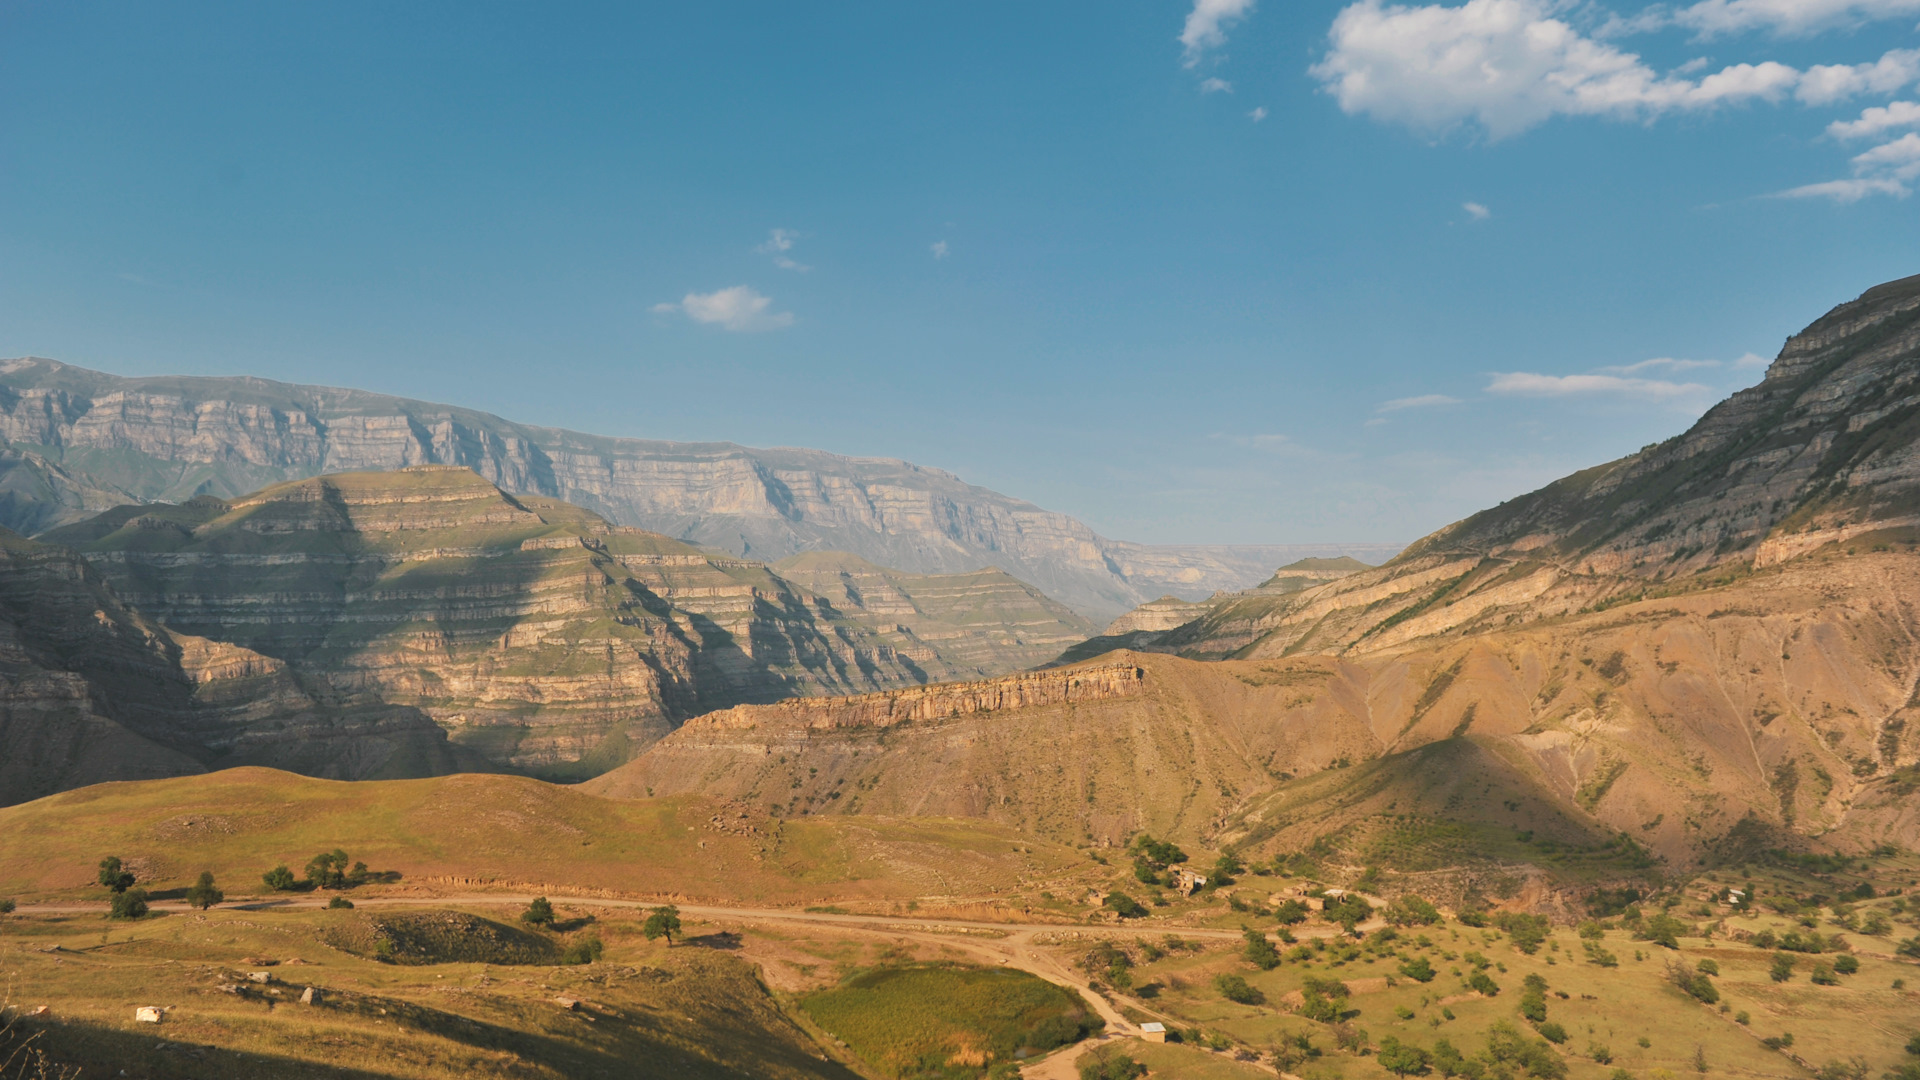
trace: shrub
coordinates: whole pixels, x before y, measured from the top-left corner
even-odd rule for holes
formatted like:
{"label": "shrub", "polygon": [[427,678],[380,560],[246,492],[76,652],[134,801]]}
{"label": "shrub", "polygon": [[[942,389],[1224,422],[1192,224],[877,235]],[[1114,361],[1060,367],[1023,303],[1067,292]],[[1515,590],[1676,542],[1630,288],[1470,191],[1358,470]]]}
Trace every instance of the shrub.
{"label": "shrub", "polygon": [[1400,969],[1402,974],[1418,982],[1425,983],[1435,978],[1437,973],[1425,956],[1417,956],[1402,963]]}
{"label": "shrub", "polygon": [[1696,970],[1703,974],[1711,976],[1719,976],[1721,973],[1716,961],[1709,958],[1703,958],[1698,961],[1696,965]]}
{"label": "shrub", "polygon": [[1812,982],[1817,985],[1829,986],[1838,985],[1839,980],[1831,966],[1824,963],[1816,964],[1810,977]]}
{"label": "shrub", "polygon": [[1227,999],[1236,1003],[1248,1005],[1262,1005],[1266,999],[1260,991],[1248,984],[1242,976],[1231,974],[1220,974],[1214,981],[1215,988]]}
{"label": "shrub", "polygon": [[16,909],[16,901],[11,898],[0,898],[0,915],[5,915],[12,914]]}
{"label": "shrub", "polygon": [[290,891],[297,888],[298,882],[289,868],[281,864],[263,875],[263,882],[271,889],[278,891]]}
{"label": "shrub", "polygon": [[1289,898],[1281,903],[1274,911],[1274,917],[1284,925],[1294,925],[1304,921],[1309,917],[1310,909],[1299,900]]}
{"label": "shrub", "polygon": [[124,869],[121,858],[115,856],[111,856],[99,861],[97,880],[99,884],[116,894],[123,893],[134,885],[136,878],[132,873]]}
{"label": "shrub", "polygon": [[1896,951],[1900,955],[1920,958],[1920,935],[1904,939],[1898,946]]}
{"label": "shrub", "polygon": [[211,871],[202,871],[195,884],[185,891],[185,900],[190,906],[197,907],[204,911],[224,900],[224,893],[215,886],[215,880]]}
{"label": "shrub", "polygon": [[1412,894],[1403,894],[1395,899],[1387,908],[1384,915],[1389,923],[1396,926],[1432,925],[1440,921],[1440,914],[1434,906],[1423,898]]}
{"label": "shrub", "polygon": [[109,917],[116,919],[138,919],[148,914],[148,895],[143,888],[130,887],[122,891],[116,891],[111,898]]}
{"label": "shrub", "polygon": [[604,945],[597,935],[587,934],[570,943],[562,954],[562,963],[572,965],[582,965],[595,963],[602,957]]}
{"label": "shrub", "polygon": [[1837,957],[1833,963],[1834,972],[1844,975],[1852,975],[1858,973],[1860,966],[1858,959],[1854,955],[1844,954]]}
{"label": "shrub", "polygon": [[1398,1076],[1423,1073],[1429,1070],[1429,1055],[1417,1046],[1401,1044],[1395,1037],[1389,1036],[1383,1040],[1376,1055],[1376,1061],[1381,1067]]}
{"label": "shrub", "polygon": [[1476,928],[1486,927],[1487,923],[1485,912],[1467,910],[1458,913],[1457,920],[1463,925]]}
{"label": "shrub", "polygon": [[1776,952],[1773,958],[1770,970],[1770,976],[1773,982],[1783,982],[1788,981],[1792,978],[1795,965],[1794,958],[1785,952]]}
{"label": "shrub", "polygon": [[1546,1022],[1538,1025],[1537,1030],[1542,1037],[1555,1044],[1564,1044],[1567,1040],[1568,1034],[1562,1025],[1556,1022]]}
{"label": "shrub", "polygon": [[1103,1048],[1083,1056],[1078,1067],[1079,1080],[1129,1080],[1148,1074],[1146,1066],[1135,1061],[1130,1055],[1119,1052],[1102,1053]]}
{"label": "shrub", "polygon": [[1143,858],[1136,858],[1133,865],[1133,870],[1136,880],[1144,884],[1153,885],[1163,884],[1160,875],[1150,863]]}
{"label": "shrub", "polygon": [[1477,971],[1471,974],[1467,981],[1468,987],[1474,991],[1488,997],[1497,996],[1500,991],[1499,987],[1484,971]]}
{"label": "shrub", "polygon": [[1590,1040],[1586,1053],[1589,1058],[1601,1065],[1611,1064],[1612,1058],[1610,1048],[1604,1044],[1599,1044]]}
{"label": "shrub", "polygon": [[1680,946],[1677,938],[1691,929],[1684,922],[1662,912],[1642,921],[1640,929],[1634,935],[1637,940],[1646,940],[1667,948],[1677,950]]}
{"label": "shrub", "polygon": [[521,916],[521,920],[529,925],[550,927],[554,924],[556,916],[552,906],[547,897],[542,896],[534,898],[525,912]]}
{"label": "shrub", "polygon": [[347,887],[350,883],[348,876],[349,856],[343,849],[317,854],[306,866],[306,879],[316,888],[338,889]]}
{"label": "shrub", "polygon": [[353,902],[343,896],[337,895],[331,898],[327,906],[330,909],[341,909],[350,910],[354,908]]}
{"label": "shrub", "polygon": [[1271,970],[1281,964],[1281,958],[1273,943],[1260,931],[1248,928],[1243,931],[1246,944],[1244,951],[1245,959],[1263,970]]}
{"label": "shrub", "polygon": [[1735,1022],[1743,1026],[1748,1026],[1751,1022],[1750,1014],[1746,1010],[1736,1011],[1734,1016]]}
{"label": "shrub", "polygon": [[1113,892],[1107,896],[1104,902],[1105,907],[1116,912],[1121,918],[1138,918],[1147,914],[1147,910],[1135,900],[1123,893]]}
{"label": "shrub", "polygon": [[1544,942],[1550,930],[1549,920],[1545,916],[1514,913],[1504,913],[1496,919],[1496,925],[1507,933],[1515,947],[1530,955],[1534,954]]}
{"label": "shrub", "polygon": [[1707,1005],[1719,1002],[1719,992],[1707,975],[1697,970],[1690,970],[1683,964],[1676,961],[1670,961],[1666,971],[1669,982],[1684,992]]}

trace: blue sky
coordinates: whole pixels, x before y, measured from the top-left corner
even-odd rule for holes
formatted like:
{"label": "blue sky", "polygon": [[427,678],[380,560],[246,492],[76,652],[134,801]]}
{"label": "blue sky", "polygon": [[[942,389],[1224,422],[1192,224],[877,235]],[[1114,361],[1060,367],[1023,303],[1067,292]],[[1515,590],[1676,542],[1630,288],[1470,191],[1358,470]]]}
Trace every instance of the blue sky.
{"label": "blue sky", "polygon": [[910,459],[1079,517],[1111,536],[1157,542],[1403,541],[1568,472],[1675,433],[1726,392],[1755,381],[1786,335],[1875,282],[1920,272],[1920,0],[1717,0],[1655,8],[1506,0],[1402,6],[1263,0],[948,4],[360,5],[106,5],[18,2],[0,6],[0,355],[38,354],[119,373],[253,374],[452,401],[532,422],[646,437],[803,446]]}

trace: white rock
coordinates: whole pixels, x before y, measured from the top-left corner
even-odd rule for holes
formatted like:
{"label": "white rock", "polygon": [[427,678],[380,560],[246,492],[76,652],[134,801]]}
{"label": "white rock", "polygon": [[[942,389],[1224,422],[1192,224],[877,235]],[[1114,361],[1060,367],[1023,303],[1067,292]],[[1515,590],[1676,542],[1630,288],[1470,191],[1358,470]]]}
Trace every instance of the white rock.
{"label": "white rock", "polygon": [[135,1016],[136,1022],[161,1023],[163,1016],[163,1010],[156,1007],[137,1007]]}

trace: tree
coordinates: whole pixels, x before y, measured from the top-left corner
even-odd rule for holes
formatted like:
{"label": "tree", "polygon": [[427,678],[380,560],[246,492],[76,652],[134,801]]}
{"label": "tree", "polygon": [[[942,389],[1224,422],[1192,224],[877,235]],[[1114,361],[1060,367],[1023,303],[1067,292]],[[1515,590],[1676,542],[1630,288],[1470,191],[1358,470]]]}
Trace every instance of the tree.
{"label": "tree", "polygon": [[1441,1038],[1435,1043],[1431,1056],[1432,1065],[1448,1080],[1468,1073],[1469,1063],[1456,1047],[1446,1038]]}
{"label": "tree", "polygon": [[1513,945],[1528,955],[1535,954],[1550,932],[1550,923],[1545,916],[1516,913],[1503,913],[1495,921],[1496,925],[1507,932]]}
{"label": "tree", "polygon": [[1294,925],[1304,921],[1308,918],[1310,909],[1300,901],[1296,899],[1289,898],[1281,903],[1274,911],[1275,918],[1284,925]]}
{"label": "tree", "polygon": [[1280,956],[1272,942],[1260,931],[1247,927],[1242,932],[1246,943],[1244,953],[1246,959],[1263,970],[1270,970],[1278,966],[1282,962]]}
{"label": "tree", "polygon": [[1425,956],[1417,956],[1401,964],[1400,970],[1403,975],[1422,983],[1428,982],[1435,978],[1437,973]]}
{"label": "tree", "polygon": [[1233,851],[1229,850],[1222,853],[1217,859],[1212,870],[1213,884],[1223,885],[1232,884],[1235,878],[1245,872],[1244,864]]}
{"label": "tree", "polygon": [[1162,884],[1161,876],[1147,859],[1143,857],[1136,857],[1133,866],[1134,877],[1143,884],[1156,885]]}
{"label": "tree", "polygon": [[1423,898],[1412,894],[1403,894],[1395,899],[1386,909],[1384,916],[1389,923],[1401,927],[1420,925],[1432,925],[1440,921],[1440,915],[1437,909]]}
{"label": "tree", "polygon": [[185,899],[190,906],[198,907],[203,911],[224,900],[224,893],[215,887],[213,874],[209,871],[202,871],[195,884],[186,890]]}
{"label": "tree", "polygon": [[111,899],[109,917],[116,919],[137,919],[145,916],[148,912],[148,893],[143,889],[132,886],[124,890],[115,892]]}
{"label": "tree", "polygon": [[297,888],[298,882],[289,868],[281,864],[263,875],[263,883],[275,891],[290,891]]}
{"label": "tree", "polygon": [[669,947],[673,946],[673,937],[681,932],[681,923],[677,908],[671,905],[653,909],[643,926],[642,932],[649,941],[664,936]]}
{"label": "tree", "polygon": [[1349,894],[1336,898],[1327,898],[1324,904],[1322,915],[1330,922],[1340,923],[1348,933],[1352,933],[1359,924],[1372,916],[1373,912],[1371,904],[1358,894]]}
{"label": "tree", "polygon": [[1247,983],[1242,976],[1234,974],[1220,974],[1214,981],[1216,989],[1229,1000],[1240,1004],[1253,1005],[1264,1004],[1265,998],[1261,991]]}
{"label": "tree", "polygon": [[1475,971],[1467,979],[1468,988],[1487,997],[1497,996],[1501,988],[1483,971]]}
{"label": "tree", "polygon": [[335,895],[329,901],[327,907],[330,909],[336,909],[351,910],[355,906],[352,901],[343,896]]}
{"label": "tree", "polygon": [[16,901],[11,898],[0,898],[0,915],[7,915],[13,913],[16,909]]}
{"label": "tree", "polygon": [[1082,1056],[1078,1068],[1079,1080],[1132,1080],[1147,1073],[1147,1068],[1133,1059],[1130,1055],[1113,1051],[1110,1047],[1100,1047]]}
{"label": "tree", "polygon": [[1860,965],[1858,960],[1855,956],[1848,954],[1837,956],[1833,963],[1833,969],[1838,973],[1844,975],[1852,975],[1858,973]]}
{"label": "tree", "polygon": [[1388,1036],[1382,1042],[1376,1055],[1376,1061],[1383,1068],[1399,1076],[1404,1076],[1427,1072],[1429,1067],[1429,1058],[1427,1053],[1419,1047],[1400,1043],[1396,1037]]}
{"label": "tree", "polygon": [[530,925],[551,927],[555,921],[555,913],[550,902],[545,896],[534,898],[520,920]]}
{"label": "tree", "polygon": [[116,894],[124,893],[128,889],[133,886],[136,880],[135,875],[124,869],[121,858],[115,856],[110,856],[100,861],[97,880],[99,884]]}
{"label": "tree", "polygon": [[604,945],[596,934],[587,934],[568,945],[563,954],[562,962],[571,965],[582,965],[595,963],[602,957]]}
{"label": "tree", "polygon": [[344,850],[337,849],[317,855],[306,865],[306,876],[315,888],[339,889],[349,886],[348,874],[349,856]]}
{"label": "tree", "polygon": [[1770,976],[1773,982],[1782,982],[1789,981],[1793,976],[1795,962],[1792,956],[1784,952],[1776,952],[1773,958],[1770,971]]}
{"label": "tree", "polygon": [[1136,901],[1125,894],[1117,891],[1108,895],[1104,902],[1104,906],[1114,911],[1123,918],[1138,918],[1147,914],[1147,910]]}

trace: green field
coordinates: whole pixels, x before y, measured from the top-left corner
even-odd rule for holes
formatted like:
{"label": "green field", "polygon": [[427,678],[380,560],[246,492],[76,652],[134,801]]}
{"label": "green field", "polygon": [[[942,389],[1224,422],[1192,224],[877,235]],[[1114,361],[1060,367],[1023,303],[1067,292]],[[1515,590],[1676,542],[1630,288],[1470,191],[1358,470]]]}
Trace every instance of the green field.
{"label": "green field", "polygon": [[945,965],[889,966],[856,974],[835,987],[803,996],[798,1004],[817,1025],[888,1076],[905,1079],[978,1077],[985,1068],[1023,1060],[1072,1042],[1104,1026],[1078,995],[1021,971]]}

